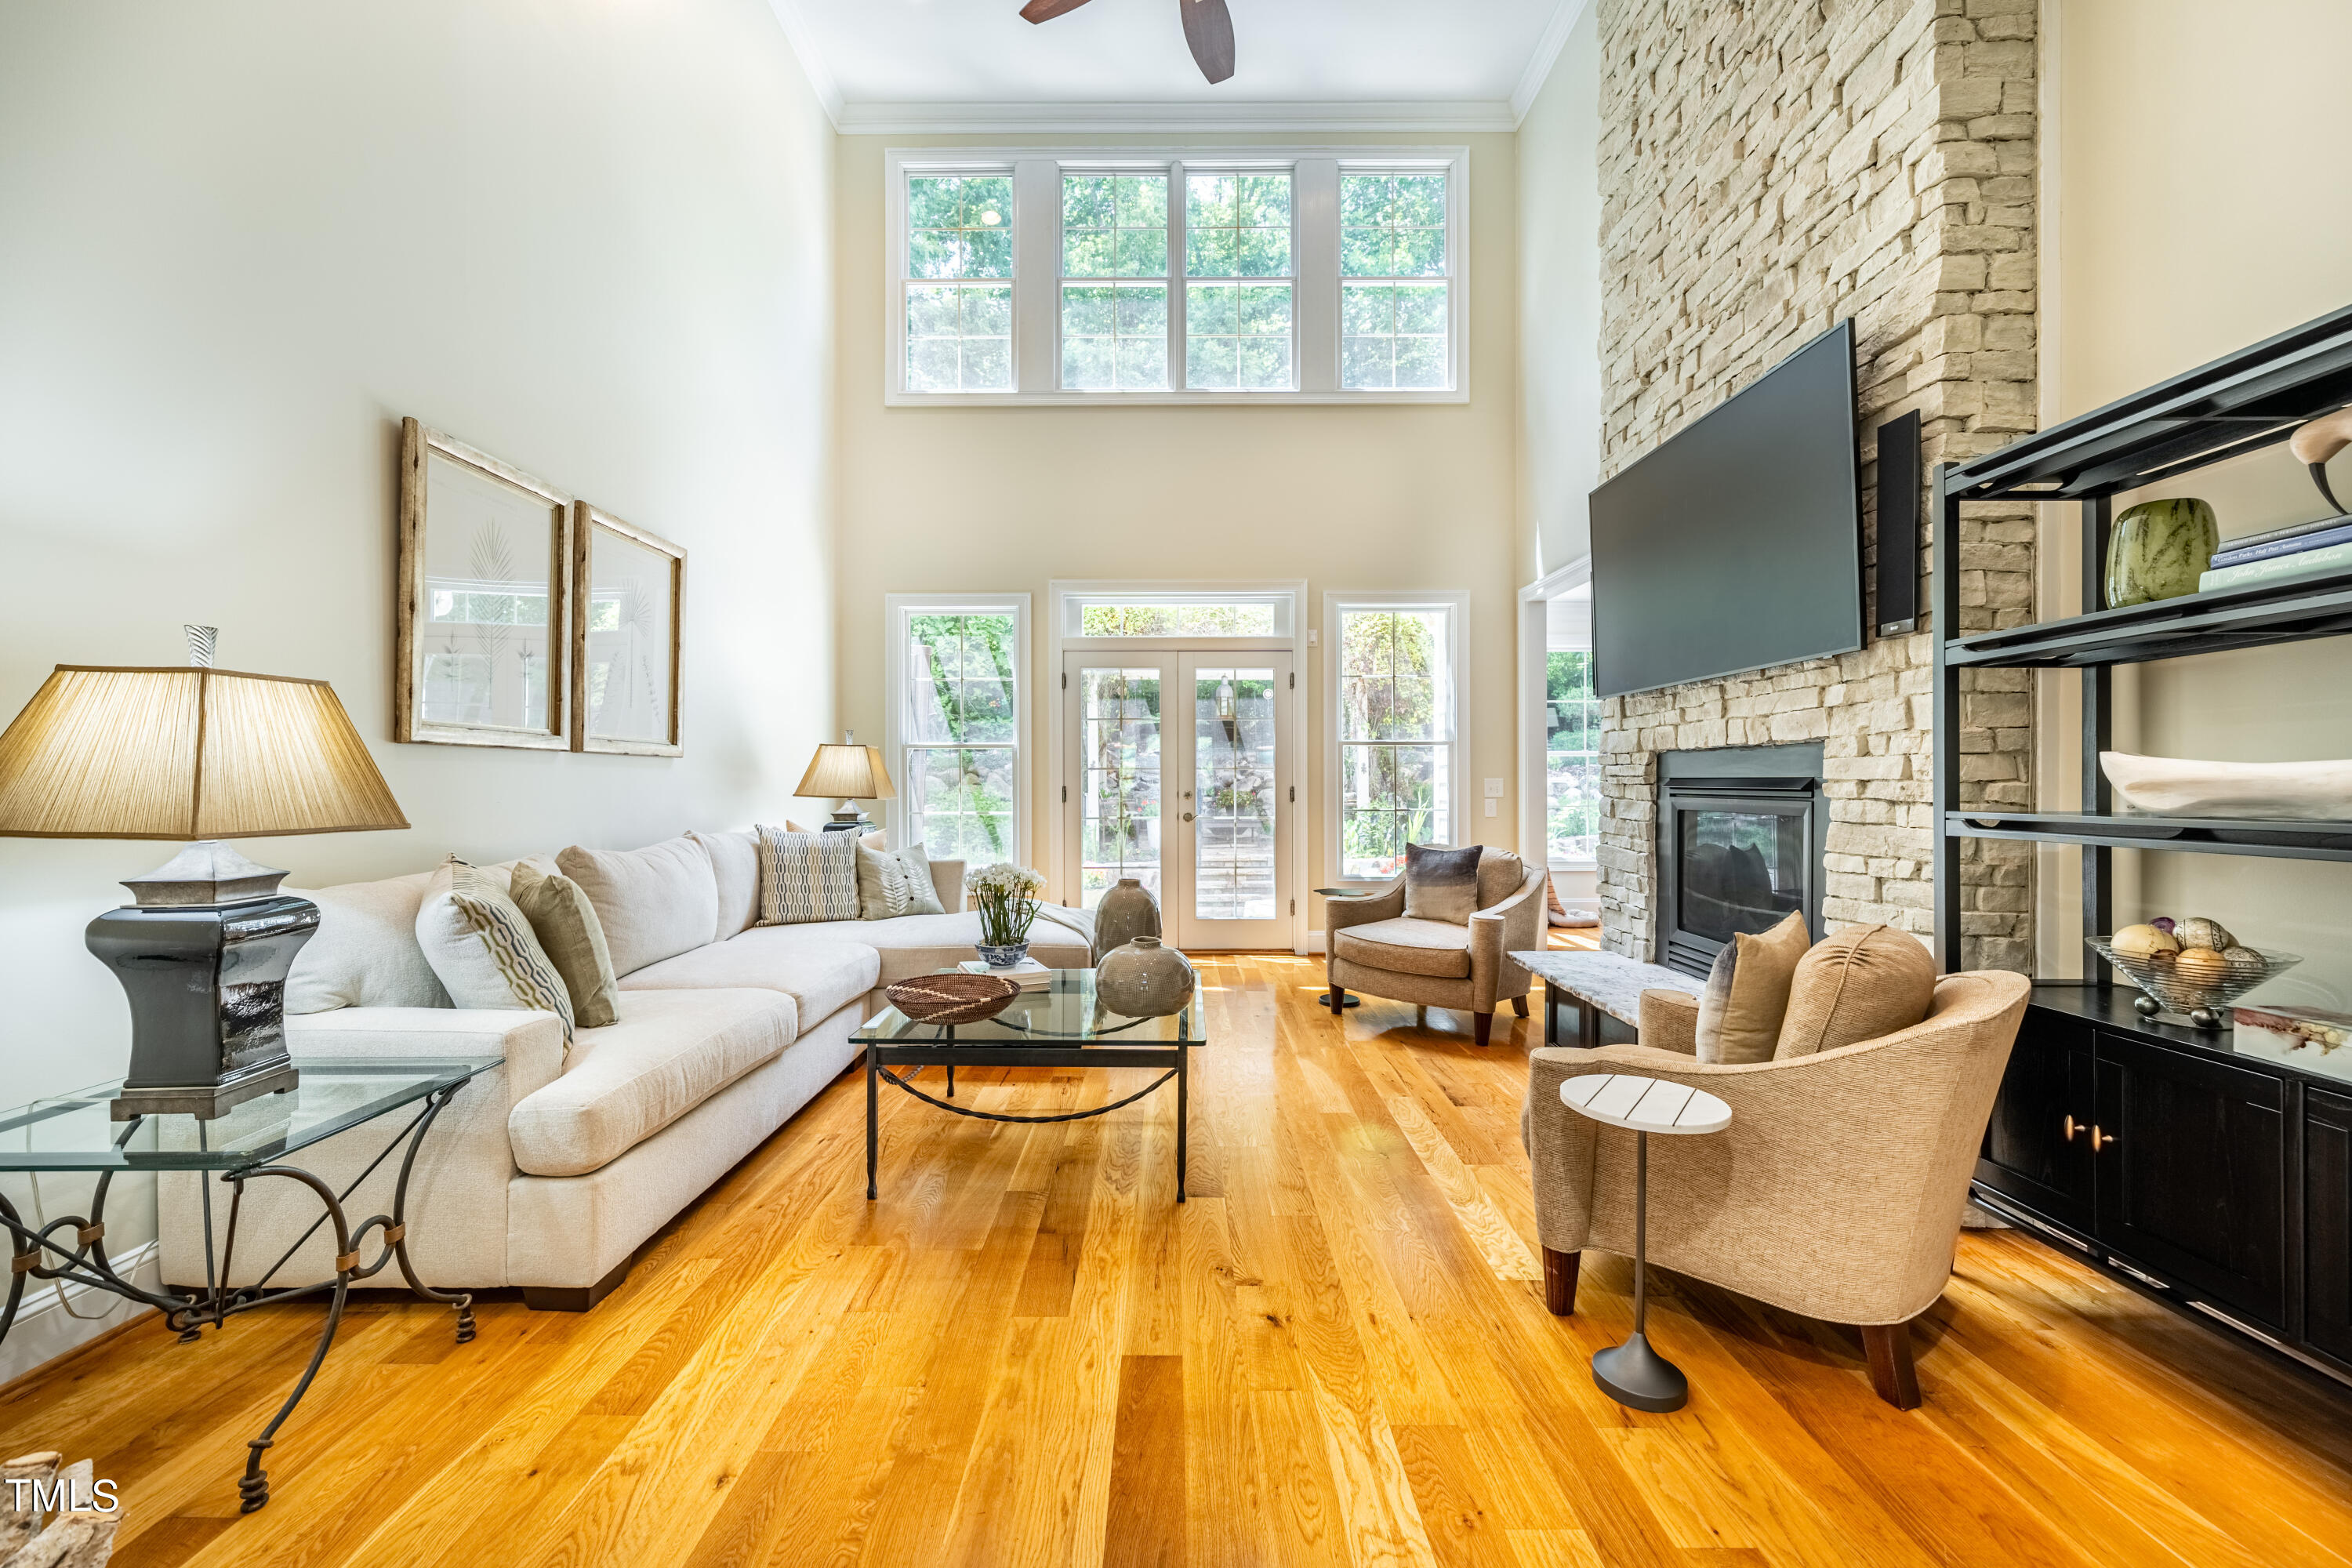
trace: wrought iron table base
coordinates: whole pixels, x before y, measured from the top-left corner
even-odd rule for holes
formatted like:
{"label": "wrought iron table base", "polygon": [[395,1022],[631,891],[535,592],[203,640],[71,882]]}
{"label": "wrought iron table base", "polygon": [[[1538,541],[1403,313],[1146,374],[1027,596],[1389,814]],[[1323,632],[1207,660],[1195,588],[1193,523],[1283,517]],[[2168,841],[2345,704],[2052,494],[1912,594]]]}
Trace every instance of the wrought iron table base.
{"label": "wrought iron table base", "polygon": [[[13,1242],[10,1281],[5,1306],[0,1306],[0,1342],[14,1323],[27,1280],[63,1281],[116,1295],[159,1310],[184,1344],[200,1339],[203,1326],[224,1327],[230,1315],[331,1289],[327,1318],[309,1363],[281,1407],[249,1446],[248,1463],[239,1484],[241,1513],[252,1513],[268,1502],[269,1491],[262,1458],[312,1384],[334,1340],[351,1286],[373,1277],[395,1260],[409,1289],[422,1299],[455,1307],[458,1344],[477,1337],[469,1294],[436,1290],[420,1280],[407,1251],[405,1197],[417,1151],[439,1112],[463,1082],[431,1090],[413,1121],[340,1194],[316,1174],[288,1164],[268,1164],[220,1174],[233,1188],[229,1223],[219,1268],[213,1268],[211,1186],[202,1187],[206,1257],[206,1289],[197,1296],[147,1290],[117,1273],[103,1249],[105,1204],[114,1170],[100,1173],[89,1217],[65,1215],[35,1228],[26,1225],[4,1193],[0,1193],[0,1218]],[[252,1287],[228,1288],[245,1182],[266,1175],[290,1179],[308,1186],[320,1200],[323,1212]],[[320,1226],[331,1222],[336,1238],[335,1277],[308,1285],[270,1289],[268,1283]],[[406,1140],[405,1147],[390,1215],[373,1215],[353,1230],[341,1205]],[[358,1249],[372,1232],[381,1232],[382,1253],[362,1268]],[[115,1146],[124,1147],[144,1120],[135,1117],[123,1124]],[[75,1233],[70,1248],[56,1237],[68,1227]],[[44,1253],[55,1254],[59,1261],[44,1264]]]}

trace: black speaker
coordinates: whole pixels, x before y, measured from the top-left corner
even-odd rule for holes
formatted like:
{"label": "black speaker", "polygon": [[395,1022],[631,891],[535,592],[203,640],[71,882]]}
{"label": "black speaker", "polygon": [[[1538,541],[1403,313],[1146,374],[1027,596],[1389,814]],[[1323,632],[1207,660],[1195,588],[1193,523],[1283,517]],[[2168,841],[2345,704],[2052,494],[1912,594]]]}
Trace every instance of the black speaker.
{"label": "black speaker", "polygon": [[1916,631],[1918,613],[1918,568],[1921,482],[1921,416],[1916,410],[1877,427],[1876,631],[1881,638]]}

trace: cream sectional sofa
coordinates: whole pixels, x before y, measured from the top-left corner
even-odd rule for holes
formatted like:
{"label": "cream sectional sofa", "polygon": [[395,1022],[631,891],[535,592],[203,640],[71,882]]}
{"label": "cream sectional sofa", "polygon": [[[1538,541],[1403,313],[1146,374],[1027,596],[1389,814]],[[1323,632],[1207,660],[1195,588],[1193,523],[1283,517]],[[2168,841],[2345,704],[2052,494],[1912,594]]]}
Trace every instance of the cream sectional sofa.
{"label": "cream sectional sofa", "polygon": [[[308,891],[322,919],[287,981],[287,1033],[295,1059],[489,1058],[499,1062],[463,1088],[432,1128],[410,1181],[409,1250],[424,1280],[448,1289],[520,1286],[533,1307],[584,1310],[621,1281],[638,1248],[854,1062],[854,1028],[886,1005],[880,987],[975,955],[979,919],[963,909],[961,862],[931,863],[946,914],[757,927],[757,847],[750,832],[692,833],[629,856],[598,855],[604,888],[591,887],[618,976],[617,1021],[576,1032],[569,1052],[553,1013],[453,1008],[415,935],[430,873]],[[229,1284],[248,1286],[320,1215],[317,1199],[289,1182],[249,1183]],[[184,1287],[206,1278],[201,1177],[171,1173],[158,1184],[163,1278]],[[361,1126],[301,1152],[295,1162],[341,1188],[358,1176],[409,1121],[405,1112]],[[1041,918],[1032,931],[1031,953],[1051,967],[1088,967],[1092,958],[1084,934]],[[398,1157],[386,1160],[343,1203],[352,1226],[391,1209]],[[332,1273],[332,1227],[320,1226],[272,1283],[307,1282]],[[228,1204],[215,1185],[214,1256],[224,1252]],[[396,1268],[370,1283],[398,1285]]]}

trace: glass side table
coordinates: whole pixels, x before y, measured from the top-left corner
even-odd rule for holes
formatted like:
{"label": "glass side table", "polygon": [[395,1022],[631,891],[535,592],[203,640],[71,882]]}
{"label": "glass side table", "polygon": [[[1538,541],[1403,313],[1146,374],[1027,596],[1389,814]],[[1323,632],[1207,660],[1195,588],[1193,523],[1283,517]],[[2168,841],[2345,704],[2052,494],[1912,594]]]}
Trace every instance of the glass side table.
{"label": "glass side table", "polygon": [[[68,1281],[153,1307],[185,1343],[255,1307],[331,1291],[325,1321],[312,1356],[281,1408],[249,1445],[239,1511],[254,1512],[269,1500],[263,1457],[315,1379],[334,1339],[350,1288],[395,1263],[412,1293],[455,1308],[457,1342],[476,1337],[469,1295],[437,1290],[420,1280],[408,1254],[404,1205],[416,1153],[442,1108],[476,1075],[499,1065],[498,1058],[298,1060],[300,1081],[294,1089],[249,1100],[211,1121],[183,1114],[147,1114],[117,1123],[109,1118],[121,1079],[0,1111],[0,1172],[94,1172],[98,1177],[89,1216],[61,1215],[32,1226],[0,1192],[0,1221],[11,1242],[11,1271],[0,1317],[0,1341],[12,1326],[28,1281]],[[213,1172],[231,1189],[229,1218],[218,1268],[212,1255],[212,1184],[202,1184],[206,1280],[199,1294],[148,1290],[118,1273],[106,1254],[104,1210],[110,1184],[121,1173]],[[322,1205],[319,1217],[252,1287],[227,1288],[246,1183],[268,1177],[289,1180],[310,1189]],[[336,1135],[404,1113],[381,1152],[341,1192],[288,1158]],[[278,1271],[320,1226],[331,1224],[335,1241],[334,1276],[307,1284],[272,1286]],[[403,1146],[392,1214],[372,1215],[353,1226],[342,1205],[357,1186]],[[361,1249],[373,1234],[382,1249],[363,1265]]]}

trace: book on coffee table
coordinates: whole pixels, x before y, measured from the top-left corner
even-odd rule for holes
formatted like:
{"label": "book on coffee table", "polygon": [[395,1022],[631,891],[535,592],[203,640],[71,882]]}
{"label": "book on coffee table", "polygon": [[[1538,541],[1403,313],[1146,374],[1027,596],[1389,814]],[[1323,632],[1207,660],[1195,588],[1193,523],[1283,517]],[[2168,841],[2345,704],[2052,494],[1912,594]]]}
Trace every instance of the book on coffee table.
{"label": "book on coffee table", "polygon": [[1043,989],[1050,985],[1055,972],[1033,957],[1024,957],[1020,963],[1010,969],[993,969],[985,961],[977,959],[961,962],[957,967],[963,973],[998,975],[1012,979],[1024,991]]}

